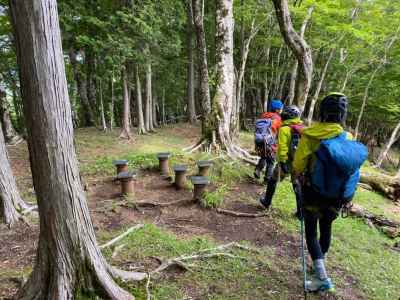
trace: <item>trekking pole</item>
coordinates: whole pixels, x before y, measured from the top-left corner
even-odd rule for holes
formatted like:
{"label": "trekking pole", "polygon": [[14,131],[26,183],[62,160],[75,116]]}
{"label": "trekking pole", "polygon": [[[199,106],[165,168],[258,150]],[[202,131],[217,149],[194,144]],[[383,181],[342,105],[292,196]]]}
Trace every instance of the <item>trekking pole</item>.
{"label": "trekking pole", "polygon": [[301,249],[302,265],[303,279],[303,283],[304,299],[307,300],[307,296],[306,283],[307,279],[306,258],[305,249],[304,236],[305,232],[304,227],[304,219],[303,200],[303,196],[301,188],[301,184],[299,180],[297,178],[296,181],[296,185],[297,193],[296,193],[299,198],[299,203],[298,203],[300,211],[300,221],[301,241]]}
{"label": "trekking pole", "polygon": [[301,231],[301,248],[302,262],[303,280],[304,299],[307,300],[307,296],[306,285],[307,278],[306,261],[305,251],[304,236],[304,219],[302,215],[301,217],[300,223]]}

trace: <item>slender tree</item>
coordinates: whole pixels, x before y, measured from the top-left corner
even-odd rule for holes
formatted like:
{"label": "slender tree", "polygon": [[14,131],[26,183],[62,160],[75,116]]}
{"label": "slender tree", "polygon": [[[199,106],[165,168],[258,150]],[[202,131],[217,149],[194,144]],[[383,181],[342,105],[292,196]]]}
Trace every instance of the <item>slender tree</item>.
{"label": "slender tree", "polygon": [[76,299],[84,292],[91,298],[96,295],[110,299],[135,299],[130,294],[120,288],[113,280],[111,274],[116,275],[116,271],[108,265],[97,244],[94,230],[90,217],[85,194],[80,179],[77,159],[74,148],[72,119],[66,79],[58,17],[57,4],[55,0],[11,0],[10,4],[21,82],[21,88],[28,133],[28,142],[34,186],[38,201],[40,224],[40,233],[35,267],[28,281],[19,292],[17,299]]}
{"label": "slender tree", "polygon": [[379,167],[381,166],[389,151],[393,145],[399,137],[400,129],[400,120],[399,122],[394,129],[392,133],[390,138],[384,147],[378,158],[376,162],[376,166]]}
{"label": "slender tree", "polygon": [[142,93],[141,84],[139,71],[139,67],[137,64],[135,69],[136,87],[136,94],[137,92],[136,99],[137,103],[136,108],[137,108],[138,128],[138,134],[144,134],[146,133],[145,122],[144,123],[143,108]]}
{"label": "slender tree", "polygon": [[15,130],[13,125],[11,121],[10,114],[8,108],[6,97],[6,92],[4,87],[0,82],[0,121],[4,136],[5,140],[5,142],[10,144],[14,144],[21,140],[21,138]]}
{"label": "slender tree", "polygon": [[[291,18],[287,0],[273,0],[273,1],[280,30],[285,41],[292,51],[298,62],[298,74],[296,82],[295,99],[295,104],[299,106],[300,109],[303,113],[311,85],[313,69],[312,50],[305,40],[295,30]],[[312,10],[314,6],[309,9]]]}
{"label": "slender tree", "polygon": [[121,74],[122,78],[123,98],[123,108],[122,121],[122,125],[120,137],[122,138],[131,139],[130,122],[130,99],[128,83],[127,72],[126,67],[122,70]]}

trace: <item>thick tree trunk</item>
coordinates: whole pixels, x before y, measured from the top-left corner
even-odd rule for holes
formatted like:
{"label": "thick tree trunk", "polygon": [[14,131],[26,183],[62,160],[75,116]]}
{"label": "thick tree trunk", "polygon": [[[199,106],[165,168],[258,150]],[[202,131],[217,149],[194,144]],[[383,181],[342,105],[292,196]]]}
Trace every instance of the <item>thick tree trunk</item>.
{"label": "thick tree trunk", "polygon": [[149,133],[154,131],[153,120],[153,109],[152,88],[152,71],[151,64],[150,62],[146,64],[146,129]]}
{"label": "thick tree trunk", "polygon": [[83,124],[86,128],[94,125],[94,114],[91,106],[88,99],[87,90],[87,83],[86,78],[79,69],[77,58],[77,54],[72,48],[69,52],[69,56],[73,71],[75,80],[76,80],[78,91],[79,98],[82,105],[83,115]]}
{"label": "thick tree trunk", "polygon": [[369,95],[369,90],[376,75],[376,74],[380,68],[381,67],[377,67],[372,73],[367,85],[365,88],[364,93],[362,105],[360,109],[360,113],[359,113],[355,129],[354,139],[358,139],[360,126],[361,122],[365,109]]}
{"label": "thick tree trunk", "polygon": [[370,186],[376,191],[382,194],[388,198],[394,201],[400,201],[400,181],[398,178],[385,175],[381,174],[362,173],[360,182],[366,184]]}
{"label": "thick tree trunk", "polygon": [[[298,76],[296,81],[295,104],[299,106],[300,110],[303,112],[305,107],[312,80],[313,67],[312,54],[311,49],[304,39],[294,30],[288,6],[287,0],[273,0],[278,21],[281,33],[286,43],[290,48],[298,61]],[[308,15],[311,15],[312,11],[315,8],[312,6],[309,10]]]}
{"label": "thick tree trunk", "polygon": [[312,120],[314,113],[315,106],[319,96],[323,83],[325,79],[328,68],[331,61],[333,57],[335,52],[335,48],[332,48],[329,54],[324,66],[321,74],[320,79],[315,90],[315,92],[311,101],[310,107],[307,120],[307,124],[310,125],[312,122]]}
{"label": "thick tree trunk", "polygon": [[35,267],[28,281],[19,292],[17,299],[50,299],[67,300],[79,298],[82,293],[91,293],[90,297],[99,296],[103,298],[123,300],[135,298],[120,288],[113,280],[110,274],[111,267],[106,262],[97,244],[94,230],[90,217],[86,199],[79,176],[78,163],[74,148],[72,120],[64,64],[56,0],[35,0],[29,1],[11,0],[10,5],[14,31],[16,35],[17,58],[20,72],[22,96],[28,131],[28,142],[34,186],[38,200],[40,223],[40,233]]}
{"label": "thick tree trunk", "polygon": [[140,66],[136,65],[135,78],[136,76],[136,93],[137,91],[136,99],[137,103],[136,106],[137,110],[138,126],[138,134],[145,134],[146,132],[143,113],[143,108],[142,93],[141,84],[139,72],[139,67]]}
{"label": "thick tree trunk", "polygon": [[127,72],[126,68],[124,68],[121,73],[123,88],[123,109],[121,130],[120,137],[121,138],[131,139],[130,122],[130,100],[128,83]]}
{"label": "thick tree trunk", "polygon": [[1,86],[0,87],[0,120],[2,129],[4,136],[5,142],[10,144],[14,144],[21,140],[21,138],[15,130],[11,121],[6,98],[6,93],[5,89]]}
{"label": "thick tree trunk", "polygon": [[207,51],[204,27],[204,0],[192,0],[192,4],[194,23],[196,34],[197,46],[198,58],[199,95],[200,101],[202,108],[202,137],[211,140],[212,134],[212,121],[213,117],[211,115],[211,100],[209,86],[208,64],[207,61]]}
{"label": "thick tree trunk", "polygon": [[194,82],[195,78],[194,77],[195,63],[194,59],[193,36],[193,18],[192,5],[191,0],[187,1],[187,46],[188,56],[187,79],[187,97],[188,109],[187,111],[188,115],[188,119],[190,123],[194,123],[197,121],[196,118],[195,94]]}
{"label": "thick tree trunk", "polygon": [[103,131],[107,131],[107,125],[105,116],[105,112],[103,98],[102,84],[100,79],[99,83],[99,87],[100,101],[100,111],[101,117],[102,129]]}
{"label": "thick tree trunk", "polygon": [[13,175],[10,163],[8,157],[2,130],[0,126],[0,191],[0,218],[2,218],[4,223],[11,227],[21,217],[20,212],[28,207],[22,199],[19,193],[14,176]]}
{"label": "thick tree trunk", "polygon": [[392,146],[396,141],[399,137],[400,127],[400,122],[399,122],[393,131],[390,138],[386,144],[384,148],[377,159],[376,166],[379,167],[381,166],[388,153]]}

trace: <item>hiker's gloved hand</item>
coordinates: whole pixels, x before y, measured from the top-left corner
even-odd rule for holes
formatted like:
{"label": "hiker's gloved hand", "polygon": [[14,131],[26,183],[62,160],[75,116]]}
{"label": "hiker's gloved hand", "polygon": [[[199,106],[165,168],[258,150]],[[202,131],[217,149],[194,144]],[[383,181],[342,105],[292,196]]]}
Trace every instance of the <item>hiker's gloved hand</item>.
{"label": "hiker's gloved hand", "polygon": [[285,174],[289,174],[290,170],[289,165],[287,162],[283,163],[281,162],[280,164],[282,172]]}

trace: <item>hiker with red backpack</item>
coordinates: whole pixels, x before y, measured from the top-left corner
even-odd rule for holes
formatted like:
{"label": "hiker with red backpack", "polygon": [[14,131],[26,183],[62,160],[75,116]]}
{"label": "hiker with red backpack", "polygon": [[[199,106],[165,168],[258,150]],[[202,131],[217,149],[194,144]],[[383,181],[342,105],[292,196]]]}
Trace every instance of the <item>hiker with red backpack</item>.
{"label": "hiker with red backpack", "polygon": [[320,122],[304,130],[293,160],[293,169],[301,184],[302,216],[304,220],[307,249],[313,261],[314,276],[309,281],[305,280],[304,287],[306,292],[327,291],[334,289],[334,285],[328,276],[325,266],[325,258],[330,247],[332,223],[338,217],[341,210],[350,203],[355,193],[360,176],[360,168],[367,158],[368,154],[366,147],[360,143],[353,141],[350,133],[345,132],[343,128],[347,115],[348,100],[346,96],[340,93],[332,93],[323,99],[320,106]]}
{"label": "hiker with red backpack", "polygon": [[255,146],[257,153],[260,157],[254,173],[255,178],[259,179],[264,168],[266,167],[266,170],[264,180],[267,182],[272,175],[276,162],[277,140],[277,135],[282,123],[280,114],[283,108],[283,104],[281,100],[277,99],[272,99],[270,106],[270,112],[265,112],[262,114],[260,119],[256,121],[255,130]]}
{"label": "hiker with red backpack", "polygon": [[[267,210],[270,206],[279,180],[283,180],[286,176],[292,174],[292,161],[304,127],[303,123],[300,118],[301,113],[298,107],[294,105],[291,105],[284,108],[281,115],[283,122],[278,135],[278,143],[277,158],[278,164],[275,168],[273,174],[267,183],[267,189],[265,194],[260,198],[260,202]],[[300,202],[299,188],[297,181],[293,180],[295,176],[291,176],[293,188],[296,196],[297,209],[295,215],[299,218],[301,209]]]}

